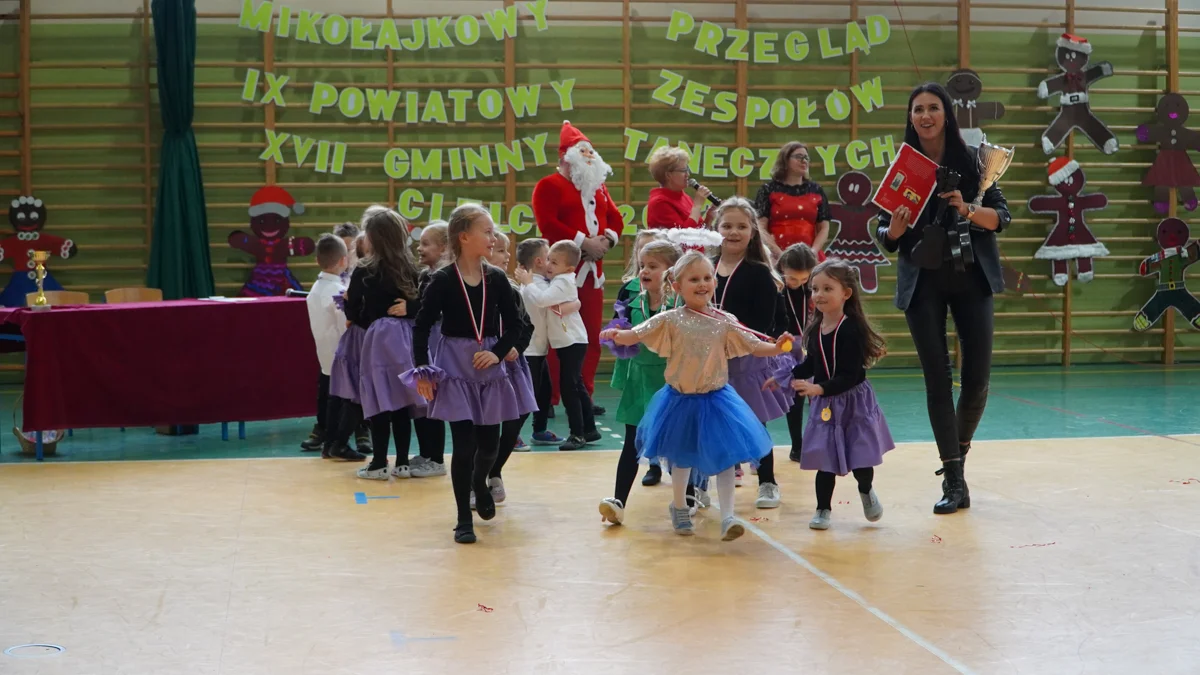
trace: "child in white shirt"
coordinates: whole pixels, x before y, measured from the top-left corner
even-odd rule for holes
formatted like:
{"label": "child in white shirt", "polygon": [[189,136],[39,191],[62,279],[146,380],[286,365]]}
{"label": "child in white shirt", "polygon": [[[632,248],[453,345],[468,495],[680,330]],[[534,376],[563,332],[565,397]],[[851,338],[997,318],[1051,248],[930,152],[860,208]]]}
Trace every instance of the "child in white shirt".
{"label": "child in white shirt", "polygon": [[[575,271],[581,256],[580,248],[574,242],[563,240],[551,246],[544,271],[518,269],[515,275],[522,288],[522,296],[535,324],[533,347],[538,339],[537,320],[533,314],[535,308],[548,310],[540,319],[545,327],[545,339],[555,351],[560,363],[560,390],[570,427],[570,434],[559,450],[577,450],[602,438],[596,428],[592,402],[584,384],[582,372],[589,341],[582,317],[577,313],[564,313],[554,306],[578,301]],[[550,279],[539,284],[537,278],[543,274]]]}
{"label": "child in white shirt", "polygon": [[315,341],[320,368],[317,408],[317,421],[309,439],[302,444],[303,451],[320,451],[325,439],[336,425],[341,413],[340,399],[329,395],[331,370],[339,341],[347,326],[346,317],[334,298],[344,293],[347,288],[340,275],[348,268],[348,251],[343,239],[333,234],[325,234],[320,237],[316,246],[316,259],[321,271],[311,288],[306,300],[311,330]]}

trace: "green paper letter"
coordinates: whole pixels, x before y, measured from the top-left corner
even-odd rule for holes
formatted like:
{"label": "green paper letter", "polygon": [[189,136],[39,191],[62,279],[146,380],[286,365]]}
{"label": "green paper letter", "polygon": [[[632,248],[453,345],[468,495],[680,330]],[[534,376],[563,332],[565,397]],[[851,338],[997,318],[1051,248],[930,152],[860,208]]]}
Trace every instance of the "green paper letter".
{"label": "green paper letter", "polygon": [[297,136],[293,136],[293,146],[295,153],[297,167],[302,167],[306,159],[313,147],[315,138],[303,139]]}
{"label": "green paper letter", "polygon": [[811,117],[817,110],[817,103],[811,102],[806,98],[797,99],[797,128],[819,128],[821,120]]}
{"label": "green paper letter", "polygon": [[827,96],[826,103],[826,109],[831,118],[838,122],[844,120],[849,116],[851,104],[849,99],[844,93],[839,90],[834,90]]}
{"label": "green paper letter", "polygon": [[868,166],[871,158],[868,152],[868,144],[861,140],[853,140],[847,146],[845,153],[850,168],[856,171],[860,171]]}
{"label": "green paper letter", "polygon": [[846,25],[846,52],[850,53],[857,50],[869,55],[870,47],[867,37],[863,32],[857,22],[848,22]]}
{"label": "green paper letter", "polygon": [[732,28],[727,31],[728,36],[733,38],[733,42],[726,50],[725,57],[727,60],[742,61],[749,61],[749,54],[746,48],[749,43],[750,37],[750,32],[746,29],[742,29]]}
{"label": "green paper letter", "polygon": [[716,122],[727,123],[736,119],[737,113],[737,92],[723,91],[717,93],[714,99],[715,106],[719,112],[715,112],[711,115],[711,119]]}
{"label": "green paper letter", "polygon": [[412,154],[412,180],[440,180],[442,176],[442,149],[430,149],[425,156],[420,149],[414,148]]}
{"label": "green paper letter", "polygon": [[378,50],[387,49],[400,50],[401,46],[397,28],[393,19],[386,19],[382,22],[380,30],[376,38],[375,47]]}
{"label": "green paper letter", "polygon": [[666,38],[671,41],[678,41],[679,36],[689,34],[694,28],[694,18],[688,13],[677,9],[672,11],[667,30]]}
{"label": "green paper letter", "polygon": [[851,86],[851,90],[860,104],[866,112],[870,112],[877,108],[883,107],[884,103],[884,95],[880,77],[876,76],[870,80]]}
{"label": "green paper letter", "polygon": [[641,143],[648,139],[648,133],[632,128],[626,127],[624,131],[624,135],[626,139],[626,148],[623,156],[625,160],[635,161],[637,158],[637,152]]}
{"label": "green paper letter", "polygon": [[663,69],[660,72],[660,78],[665,82],[655,89],[652,94],[652,99],[663,103],[672,106],[676,105],[676,99],[672,94],[679,86],[683,81],[683,77],[669,70]]}
{"label": "green paper letter", "polygon": [[843,50],[839,47],[832,47],[830,40],[829,28],[822,28],[818,30],[818,34],[821,56],[825,59],[843,55]]}
{"label": "green paper letter", "polygon": [[450,17],[428,17],[426,20],[429,38],[428,39],[430,49],[436,49],[444,47],[452,47],[453,43],[449,36],[448,30]]}
{"label": "green paper letter", "polygon": [[694,45],[694,49],[715,56],[719,54],[719,44],[723,40],[724,34],[722,28],[718,25],[704,20],[701,25],[696,39]]}
{"label": "green paper letter", "polygon": [[391,121],[400,100],[400,91],[392,91],[370,88],[366,91],[371,120],[380,121]]}
{"label": "green paper letter", "polygon": [[536,116],[540,99],[540,85],[517,85],[519,86],[506,88],[506,92],[510,105],[513,109],[516,117],[521,118],[527,116]]}
{"label": "green paper letter", "polygon": [[753,37],[754,49],[754,62],[759,63],[778,63],[779,58],[775,51],[775,43],[778,38],[778,33],[770,32],[755,32]]}
{"label": "green paper letter", "polygon": [[313,89],[313,94],[309,110],[313,114],[320,114],[324,109],[337,103],[338,97],[338,92],[336,88],[328,83],[319,82],[314,82]]}
{"label": "green paper letter", "polygon": [[496,89],[484,89],[479,95],[477,100],[480,112],[485,119],[494,120],[503,114],[503,97],[500,91]]}
{"label": "green paper letter", "polygon": [[706,178],[723,178],[728,176],[728,171],[723,166],[728,148],[721,146],[710,146],[705,147],[703,151],[703,162],[702,175]]}
{"label": "green paper letter", "polygon": [[535,160],[534,166],[541,166],[547,164],[547,159],[545,149],[548,133],[542,133],[532,137],[527,137],[521,140],[533,151]]}
{"label": "green paper letter", "polygon": [[351,31],[352,35],[351,44],[351,49],[358,50],[371,50],[374,48],[371,42],[367,38],[372,28],[372,24],[359,17],[353,17],[351,23]]}
{"label": "green paper letter", "polygon": [[873,167],[883,167],[888,166],[895,160],[896,154],[895,144],[892,135],[873,138],[870,141]]}
{"label": "green paper letter", "polygon": [[[384,162],[385,173],[391,178],[397,180],[405,178],[409,169],[408,157],[406,151],[400,148],[392,148],[385,153]],[[405,195],[411,191],[416,192],[413,190],[406,190]],[[403,195],[400,201],[403,202]]]}
{"label": "green paper letter", "polygon": [[704,116],[705,110],[703,106],[704,98],[711,91],[710,87],[691,80],[688,80],[685,86],[685,90],[680,100],[679,109],[686,112],[699,116]]}
{"label": "green paper letter", "polygon": [[572,78],[566,80],[550,82],[552,87],[560,99],[560,108],[564,111],[569,111],[573,110],[573,106],[572,93],[576,80]]}
{"label": "green paper letter", "polygon": [[744,126],[754,128],[757,122],[766,118],[770,111],[770,105],[766,99],[758,96],[747,96],[746,111],[744,122]]}
{"label": "green paper letter", "polygon": [[397,207],[397,212],[403,217],[409,220],[413,220],[417,218],[421,215],[421,208],[414,205],[414,202],[424,202],[423,194],[419,190],[412,188],[408,188],[403,191],[398,198]]}
{"label": "green paper letter", "polygon": [[432,121],[447,124],[448,120],[443,96],[441,92],[435,90],[430,92],[427,98],[421,119],[422,122],[428,122]]}
{"label": "green paper letter", "polygon": [[743,178],[749,176],[753,171],[754,152],[750,149],[745,147],[736,147],[730,155],[730,170],[736,177]]}
{"label": "green paper letter", "polygon": [[270,31],[273,14],[273,5],[271,1],[260,2],[257,7],[254,7],[254,0],[244,0],[238,23],[239,27],[265,33]]}
{"label": "green paper letter", "polygon": [[474,16],[470,15],[462,15],[455,22],[455,35],[459,43],[463,45],[473,45],[478,41],[481,36],[480,24]]}
{"label": "green paper letter", "polygon": [[520,235],[528,234],[532,228],[533,222],[533,215],[532,208],[526,204],[517,204],[510,210],[509,217],[509,223],[513,233]]}
{"label": "green paper letter", "polygon": [[345,117],[355,118],[362,114],[365,107],[366,101],[363,91],[357,87],[348,87],[343,89],[339,97],[339,109]]}
{"label": "green paper letter", "polygon": [[512,38],[517,35],[518,16],[517,7],[514,5],[503,9],[497,9],[484,14],[485,20],[495,40],[501,41],[506,37]]}
{"label": "green paper letter", "polygon": [[257,100],[256,93],[260,72],[256,69],[252,68],[248,68],[247,70],[242,93],[242,100],[253,103]]}
{"label": "green paper letter", "polygon": [[803,61],[809,53],[810,49],[806,35],[799,31],[788,32],[785,38],[785,53],[790,60],[797,61]]}
{"label": "green paper letter", "polygon": [[865,18],[869,41],[872,46],[876,46],[887,42],[890,36],[890,24],[888,18],[882,15],[872,15]]}
{"label": "green paper letter", "polygon": [[453,89],[446,92],[453,103],[453,120],[456,122],[464,122],[466,119],[466,103],[472,96],[471,90],[463,90]]}
{"label": "green paper letter", "polygon": [[344,42],[349,35],[349,26],[347,20],[342,15],[334,14],[327,17],[323,23],[322,28],[322,34],[326,43],[332,45],[339,45]]}
{"label": "green paper letter", "polygon": [[297,25],[295,40],[306,41],[315,44],[321,44],[320,34],[317,27],[317,23],[323,17],[323,13],[301,10]]}
{"label": "green paper letter", "polygon": [[493,169],[491,161],[491,154],[490,147],[486,145],[481,145],[478,149],[471,147],[467,147],[463,148],[464,158],[466,173],[468,179],[473,179],[478,175],[489,177],[493,175]]}
{"label": "green paper letter", "polygon": [[795,105],[789,100],[785,98],[779,98],[771,103],[770,114],[770,119],[773,125],[779,128],[789,128],[795,119],[796,109]]}
{"label": "green paper letter", "polygon": [[841,145],[834,145],[830,146],[817,146],[816,151],[821,158],[823,163],[823,176],[831,176],[836,174],[836,158]]}
{"label": "green paper letter", "polygon": [[545,31],[548,27],[546,15],[546,7],[549,0],[537,0],[534,2],[525,2],[527,8],[534,17],[537,31]]}
{"label": "green paper letter", "polygon": [[521,141],[515,140],[510,144],[500,143],[495,146],[496,152],[496,161],[498,166],[499,174],[504,175],[510,171],[519,172],[524,171],[524,164],[523,155],[521,149]]}
{"label": "green paper letter", "polygon": [[272,160],[280,164],[284,163],[282,152],[282,145],[291,135],[285,132],[276,132],[270,129],[264,129],[267,138],[268,146],[264,152],[259,156],[259,160]]}

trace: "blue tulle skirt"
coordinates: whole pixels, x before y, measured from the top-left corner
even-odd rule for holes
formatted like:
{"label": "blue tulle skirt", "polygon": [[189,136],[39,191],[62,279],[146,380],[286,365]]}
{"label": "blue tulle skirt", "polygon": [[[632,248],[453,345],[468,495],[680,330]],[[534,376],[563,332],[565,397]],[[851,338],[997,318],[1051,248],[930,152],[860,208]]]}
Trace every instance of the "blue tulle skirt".
{"label": "blue tulle skirt", "polygon": [[756,463],[772,450],[772,442],[766,429],[751,409],[729,385],[705,394],[682,394],[667,384],[652,397],[637,431],[635,445],[641,457],[653,461],[666,458],[673,466],[692,468],[704,476],[712,476],[743,462]]}

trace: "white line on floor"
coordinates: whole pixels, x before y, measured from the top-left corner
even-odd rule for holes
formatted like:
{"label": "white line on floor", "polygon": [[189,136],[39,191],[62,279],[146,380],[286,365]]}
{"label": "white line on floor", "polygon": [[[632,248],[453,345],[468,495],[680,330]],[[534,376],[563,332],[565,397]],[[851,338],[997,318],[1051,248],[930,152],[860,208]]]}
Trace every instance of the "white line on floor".
{"label": "white line on floor", "polygon": [[1156,523],[1164,528],[1178,532],[1184,534],[1200,538],[1200,533],[1191,531],[1185,530],[1161,523]]}
{"label": "white line on floor", "polygon": [[829,574],[818,568],[802,556],[776,540],[752,523],[743,521],[746,528],[772,547],[805,569],[891,627],[963,675],[975,675],[973,671],[886,613],[870,604],[861,596],[854,591],[846,587]]}

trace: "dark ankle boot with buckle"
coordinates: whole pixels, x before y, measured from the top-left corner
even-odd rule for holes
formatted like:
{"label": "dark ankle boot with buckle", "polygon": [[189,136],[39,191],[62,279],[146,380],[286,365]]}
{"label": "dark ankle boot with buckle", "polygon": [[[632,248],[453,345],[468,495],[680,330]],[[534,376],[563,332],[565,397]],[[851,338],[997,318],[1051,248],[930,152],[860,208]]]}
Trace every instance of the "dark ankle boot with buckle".
{"label": "dark ankle boot with buckle", "polygon": [[943,469],[937,473],[944,473],[943,484],[943,498],[936,503],[933,510],[935,514],[951,514],[962,508],[969,508],[970,504],[969,498],[966,494],[966,487],[963,477],[963,468],[961,459],[943,462]]}

